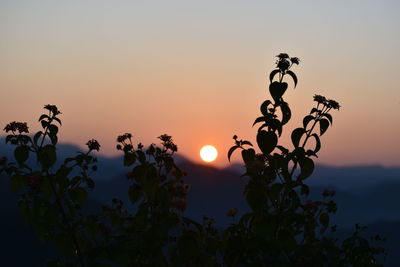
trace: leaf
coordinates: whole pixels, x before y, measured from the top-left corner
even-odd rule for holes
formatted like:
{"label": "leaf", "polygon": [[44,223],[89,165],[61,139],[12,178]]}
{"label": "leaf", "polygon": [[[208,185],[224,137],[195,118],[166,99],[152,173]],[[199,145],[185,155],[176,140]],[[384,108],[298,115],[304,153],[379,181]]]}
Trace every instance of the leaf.
{"label": "leaf", "polygon": [[56,145],[58,141],[58,137],[55,135],[49,134],[49,137],[51,141],[52,145]]}
{"label": "leaf", "polygon": [[293,131],[291,135],[291,139],[294,146],[294,147],[298,147],[299,145],[300,140],[304,133],[305,133],[305,129],[303,128],[297,128],[294,130]]}
{"label": "leaf", "polygon": [[316,147],[315,145],[314,153],[316,153],[320,150],[321,146],[321,144],[320,139],[316,133],[315,133],[311,135],[315,138],[316,142]]}
{"label": "leaf", "polygon": [[136,155],[134,153],[130,152],[126,152],[124,155],[123,162],[125,167],[126,166],[130,166],[135,163],[136,159]]}
{"label": "leaf", "polygon": [[38,131],[34,136],[33,141],[35,142],[33,143],[37,145],[39,139],[43,133],[42,131]]}
{"label": "leaf", "polygon": [[244,140],[246,141],[242,141],[242,145],[248,145],[253,146],[251,142]]}
{"label": "leaf", "polygon": [[269,79],[270,79],[270,83],[272,83],[272,81],[275,75],[281,71],[278,69],[273,70],[270,74]]}
{"label": "leaf", "polygon": [[14,151],[14,156],[17,162],[20,164],[24,163],[29,157],[29,148],[27,146],[23,145],[24,146],[18,146]]}
{"label": "leaf", "polygon": [[50,117],[48,115],[44,114],[42,114],[38,120],[38,121],[42,121],[44,119],[50,119]]}
{"label": "leaf", "polygon": [[49,122],[47,121],[42,120],[41,123],[43,129],[47,129],[46,128],[49,124]]}
{"label": "leaf", "polygon": [[268,106],[273,103],[269,100],[267,100],[263,102],[260,107],[260,110],[263,115],[266,116],[269,114],[268,110]]}
{"label": "leaf", "polygon": [[284,147],[280,145],[278,145],[275,147],[281,150],[283,154],[286,154],[290,151]]}
{"label": "leaf", "polygon": [[328,227],[329,223],[329,215],[326,213],[322,213],[319,218],[319,222],[326,228]]}
{"label": "leaf", "polygon": [[38,158],[40,163],[41,164],[43,169],[46,170],[52,166],[53,165],[54,165],[57,159],[56,151],[56,147],[52,145],[47,145],[43,147],[39,152]]}
{"label": "leaf", "polygon": [[320,122],[320,134],[321,136],[325,133],[329,126],[329,121],[326,119],[322,119],[318,122]]}
{"label": "leaf", "polygon": [[310,115],[308,115],[304,117],[303,121],[303,125],[304,129],[306,129],[309,122],[314,119],[314,116]]}
{"label": "leaf", "polygon": [[314,170],[314,163],[312,159],[306,157],[304,158],[303,158],[298,161],[300,166],[301,171],[299,177],[298,175],[298,179],[303,180],[310,176]]}
{"label": "leaf", "polygon": [[271,95],[276,103],[280,102],[281,98],[285,92],[288,86],[289,85],[285,82],[282,83],[278,82],[272,82],[269,87],[269,91]]}
{"label": "leaf", "polygon": [[291,111],[288,104],[286,102],[282,102],[280,106],[281,107],[282,115],[282,125],[284,125],[290,120],[291,116]]}
{"label": "leaf", "polygon": [[241,153],[242,155],[243,161],[246,163],[244,164],[248,164],[254,161],[255,157],[255,150],[251,148],[249,149],[243,149]]}
{"label": "leaf", "polygon": [[238,148],[240,147],[238,146],[234,146],[230,148],[228,152],[228,156],[227,154],[228,158],[229,162],[231,157],[231,156],[234,151]]}
{"label": "leaf", "polygon": [[254,122],[252,126],[253,126],[258,123],[261,122],[265,121],[267,119],[264,117],[258,117]]}
{"label": "leaf", "polygon": [[286,73],[290,75],[292,78],[294,82],[294,87],[296,87],[298,81],[297,77],[294,72],[293,72],[289,70],[287,70]]}
{"label": "leaf", "polygon": [[330,122],[331,126],[333,123],[333,118],[331,114],[327,113],[325,113],[321,114],[322,117],[326,117]]}
{"label": "leaf", "polygon": [[52,135],[56,135],[58,132],[58,127],[56,125],[52,124],[50,126],[49,124],[48,130],[49,128],[49,133]]}
{"label": "leaf", "polygon": [[59,118],[55,117],[53,117],[53,120],[57,121],[60,125],[62,125],[61,120]]}
{"label": "leaf", "polygon": [[257,143],[262,152],[266,155],[270,154],[273,151],[277,144],[278,140],[278,139],[277,135],[273,132],[268,132],[264,130],[262,130],[258,132],[257,137]]}

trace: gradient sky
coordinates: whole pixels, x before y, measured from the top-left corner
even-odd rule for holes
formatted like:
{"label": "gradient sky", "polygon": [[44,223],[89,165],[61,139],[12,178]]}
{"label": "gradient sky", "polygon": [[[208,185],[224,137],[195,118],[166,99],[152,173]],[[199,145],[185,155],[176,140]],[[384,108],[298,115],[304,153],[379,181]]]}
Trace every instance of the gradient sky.
{"label": "gradient sky", "polygon": [[232,1],[29,1],[1,0],[0,5],[0,127],[13,120],[27,121],[32,131],[40,129],[37,120],[44,104],[55,104],[63,111],[60,141],[82,145],[91,138],[97,138],[102,145],[102,153],[109,156],[117,155],[115,137],[126,132],[132,132],[136,142],[158,143],[156,137],[164,133],[172,135],[179,148],[179,153],[199,162],[198,151],[202,145],[211,144],[218,148],[220,156],[214,165],[223,166],[227,164],[226,153],[233,141],[233,135],[254,141],[257,129],[250,126],[259,113],[259,105],[267,98],[268,74],[275,66],[275,54],[286,52],[301,59],[301,64],[293,69],[300,79],[297,88],[288,90],[285,97],[292,107],[293,119],[284,132],[283,144],[289,145],[290,130],[301,125],[301,119],[313,106],[312,96],[317,93],[336,100],[343,106],[339,112],[334,112],[334,126],[323,136],[319,162],[332,165],[377,164],[388,166],[400,166],[400,16],[400,1]]}

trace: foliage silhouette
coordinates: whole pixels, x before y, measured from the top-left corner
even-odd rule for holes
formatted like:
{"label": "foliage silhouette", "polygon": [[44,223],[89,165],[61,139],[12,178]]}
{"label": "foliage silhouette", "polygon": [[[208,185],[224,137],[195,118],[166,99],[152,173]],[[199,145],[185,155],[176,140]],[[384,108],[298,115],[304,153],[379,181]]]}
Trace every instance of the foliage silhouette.
{"label": "foliage silhouette", "polygon": [[[49,261],[48,266],[381,266],[376,259],[386,251],[359,235],[363,227],[357,225],[353,235],[342,241],[331,236],[337,226],[330,226],[330,215],[336,211],[336,205],[332,199],[335,193],[332,189],[324,191],[322,200],[314,201],[308,199],[310,189],[304,182],[314,171],[314,158],[321,148],[321,137],[332,124],[333,118],[330,112],[341,107],[336,101],[315,94],[316,105],[303,120],[303,126],[292,130],[291,138],[294,148],[290,150],[278,144],[284,127],[291,118],[291,109],[283,97],[289,85],[283,81],[285,77],[291,77],[296,87],[298,80],[296,75],[291,69],[294,64],[299,64],[300,60],[282,53],[277,56],[277,68],[271,72],[269,89],[272,99],[264,101],[260,107],[262,116],[256,118],[253,125],[260,125],[257,131],[257,145],[261,152],[257,153],[250,142],[234,136],[234,145],[228,152],[228,159],[239,148],[247,171],[242,176],[248,178],[243,194],[251,210],[236,220],[237,209],[232,208],[227,211],[227,216],[232,217],[232,223],[224,229],[216,229],[214,219],[204,216],[202,223],[184,216],[189,185],[183,181],[186,173],[176,165],[173,156],[178,150],[171,137],[165,134],[160,136],[161,146],[152,144],[146,148],[140,143],[135,146],[129,133],[117,137],[117,149],[123,152],[123,164],[132,169],[126,176],[131,183],[127,191],[134,210],[125,208],[121,200],[114,198],[111,204],[103,206],[101,212],[92,215],[82,210],[95,184],[90,175],[97,170],[95,151],[99,151],[101,145],[94,139],[87,142],[88,150],[66,159],[56,169],[59,117],[61,113],[55,105],[45,105],[47,113],[40,116],[39,121],[43,129],[31,137],[26,123],[12,122],[4,128],[7,133],[6,142],[15,146],[14,154],[15,162],[9,162],[5,157],[0,160],[0,173],[4,171],[11,180],[12,187],[22,195],[18,204],[27,221],[32,224],[41,240],[55,245],[60,253],[59,257]],[[26,162],[30,156],[36,157],[38,166],[28,166]],[[374,236],[372,242],[381,240],[380,236]],[[309,143],[310,139],[314,141],[313,147]]]}

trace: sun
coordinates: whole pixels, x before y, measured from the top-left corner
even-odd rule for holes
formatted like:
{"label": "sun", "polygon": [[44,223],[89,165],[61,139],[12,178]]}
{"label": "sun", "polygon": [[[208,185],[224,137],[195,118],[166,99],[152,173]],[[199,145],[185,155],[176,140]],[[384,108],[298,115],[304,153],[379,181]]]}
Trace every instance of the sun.
{"label": "sun", "polygon": [[206,162],[210,162],[214,161],[217,157],[218,156],[218,152],[216,148],[214,146],[210,145],[205,145],[207,146],[203,146],[200,151],[200,156],[202,160]]}

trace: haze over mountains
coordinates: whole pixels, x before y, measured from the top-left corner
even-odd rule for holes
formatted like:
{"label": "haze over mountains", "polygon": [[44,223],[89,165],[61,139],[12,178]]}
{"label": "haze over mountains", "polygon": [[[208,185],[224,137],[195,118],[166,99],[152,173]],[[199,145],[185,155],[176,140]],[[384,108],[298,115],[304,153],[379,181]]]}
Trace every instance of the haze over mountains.
{"label": "haze over mountains", "polygon": [[[333,218],[333,222],[338,224],[340,231],[346,232],[356,223],[370,226],[369,231],[374,234],[379,233],[389,238],[385,245],[393,255],[400,251],[399,239],[400,241],[400,168],[385,168],[377,166],[332,167],[317,165],[313,176],[305,181],[311,186],[311,193],[310,198],[315,200],[322,198],[321,194],[324,189],[336,189],[335,201],[338,205],[338,212]],[[191,186],[188,197],[188,208],[185,215],[200,221],[204,215],[214,218],[219,226],[230,224],[231,220],[225,214],[229,208],[237,208],[240,214],[246,212],[248,208],[241,194],[247,178],[240,178],[244,168],[239,164],[235,164],[223,169],[215,168],[208,165],[201,165],[193,163],[182,157],[177,156],[176,161],[181,168],[187,171],[188,175],[185,180]],[[51,249],[38,243],[28,226],[24,225],[16,207],[18,196],[11,190],[7,179],[0,178],[0,210],[4,218],[0,223],[0,229],[2,236],[1,247],[10,263],[15,263],[16,256],[22,249],[29,252],[27,257],[18,259],[22,265],[26,261],[41,266],[48,253],[53,253]],[[113,197],[121,198],[127,206],[129,204],[127,193],[129,182],[126,178],[126,174],[130,169],[123,166],[121,157],[109,158],[99,157],[98,171],[92,175],[96,183],[96,187],[90,195],[92,202],[103,203],[109,203]],[[61,144],[57,146],[59,159],[74,155],[80,149],[72,145]],[[12,158],[13,148],[4,145],[4,140],[0,140],[0,156],[6,156]],[[396,266],[394,262],[400,262],[400,258],[390,257],[387,266]]]}

